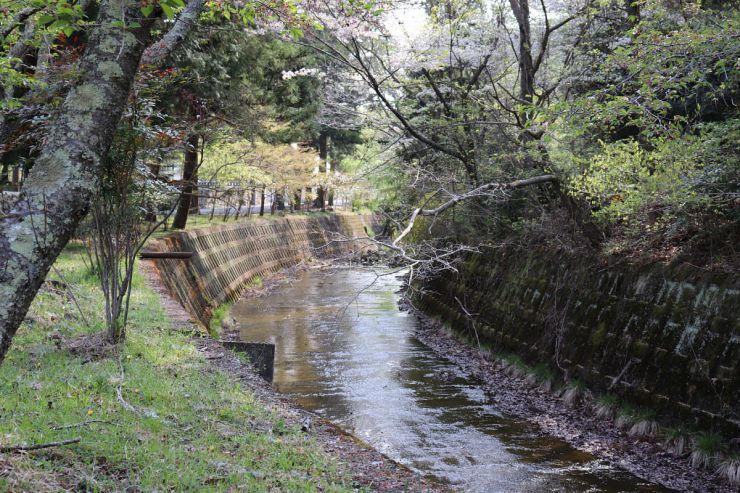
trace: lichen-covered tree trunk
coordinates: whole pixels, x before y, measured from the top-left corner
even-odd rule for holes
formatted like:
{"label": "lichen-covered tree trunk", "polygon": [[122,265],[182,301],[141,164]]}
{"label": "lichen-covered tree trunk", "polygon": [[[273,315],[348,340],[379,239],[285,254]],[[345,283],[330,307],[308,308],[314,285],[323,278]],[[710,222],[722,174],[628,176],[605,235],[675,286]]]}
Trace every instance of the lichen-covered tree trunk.
{"label": "lichen-covered tree trunk", "polygon": [[86,214],[99,182],[101,160],[108,150],[124,107],[144,48],[150,44],[151,18],[141,22],[142,27],[127,29],[117,26],[123,19],[141,18],[139,1],[131,0],[103,0],[87,46],[80,62],[79,79],[66,97],[58,119],[46,137],[44,146],[21,190],[20,199],[9,215],[0,220],[0,363],[4,358],[11,342],[47,272]]}

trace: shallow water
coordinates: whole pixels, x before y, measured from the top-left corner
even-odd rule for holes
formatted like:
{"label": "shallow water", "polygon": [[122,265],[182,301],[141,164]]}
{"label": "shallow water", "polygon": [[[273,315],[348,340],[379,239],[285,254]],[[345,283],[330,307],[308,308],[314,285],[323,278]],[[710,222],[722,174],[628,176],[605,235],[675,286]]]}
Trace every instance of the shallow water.
{"label": "shallow water", "polygon": [[467,376],[452,363],[438,356],[413,336],[418,319],[398,310],[396,295],[400,282],[393,276],[378,277],[373,270],[355,268],[308,271],[295,281],[262,298],[246,300],[235,305],[233,313],[241,325],[241,336],[244,341],[276,343],[275,387],[304,406],[335,422],[392,458],[420,472],[470,492],[628,492],[667,491],[574,449],[562,441],[541,435],[536,427],[524,421],[505,416],[487,401],[480,381]]}

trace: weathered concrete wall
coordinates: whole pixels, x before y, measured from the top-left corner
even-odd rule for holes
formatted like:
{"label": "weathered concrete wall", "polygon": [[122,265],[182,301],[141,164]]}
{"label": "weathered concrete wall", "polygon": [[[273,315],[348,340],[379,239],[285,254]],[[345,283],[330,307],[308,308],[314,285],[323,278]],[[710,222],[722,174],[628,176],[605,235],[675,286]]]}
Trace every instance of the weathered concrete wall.
{"label": "weathered concrete wall", "polygon": [[316,258],[331,258],[354,255],[373,247],[368,241],[347,241],[342,239],[367,236],[365,229],[374,227],[372,216],[348,215],[334,215],[317,217],[297,216],[271,220],[255,220],[176,233],[152,244],[149,251],[194,251],[193,257],[187,260],[166,259],[154,260],[160,278],[170,293],[190,314],[197,321],[207,327],[214,309],[225,302],[236,300],[250,283],[258,277],[264,279],[282,270]]}
{"label": "weathered concrete wall", "polygon": [[462,315],[456,296],[469,312],[476,314],[475,327],[481,337],[499,350],[516,352],[531,363],[545,361],[588,383],[591,388],[618,393],[629,400],[683,420],[695,421],[701,426],[718,426],[732,433],[740,431],[740,284],[737,276],[715,274],[687,265],[669,265],[658,263],[640,266],[621,264],[606,267],[595,260],[561,252],[518,251],[471,256],[458,275],[447,274],[429,283],[417,301],[425,311],[439,316],[460,330],[471,330],[473,324]]}

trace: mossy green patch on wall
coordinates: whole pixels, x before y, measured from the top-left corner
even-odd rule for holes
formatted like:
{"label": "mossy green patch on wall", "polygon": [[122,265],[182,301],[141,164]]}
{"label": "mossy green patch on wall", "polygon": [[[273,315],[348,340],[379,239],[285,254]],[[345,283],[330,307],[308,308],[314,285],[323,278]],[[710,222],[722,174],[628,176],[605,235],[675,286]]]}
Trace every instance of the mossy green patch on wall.
{"label": "mossy green patch on wall", "polygon": [[685,264],[605,265],[600,260],[560,251],[534,250],[498,250],[496,256],[472,255],[458,273],[445,272],[425,285],[418,303],[427,312],[440,316],[462,332],[466,326],[454,297],[465,297],[468,311],[477,314],[476,325],[491,327],[481,334],[498,351],[516,351],[532,363],[551,357],[568,370],[569,376],[581,379],[594,389],[619,393],[624,397],[657,408],[664,414],[695,421],[696,425],[720,427],[732,433],[740,433],[740,321],[736,312],[740,302],[740,282],[736,276],[712,273]]}

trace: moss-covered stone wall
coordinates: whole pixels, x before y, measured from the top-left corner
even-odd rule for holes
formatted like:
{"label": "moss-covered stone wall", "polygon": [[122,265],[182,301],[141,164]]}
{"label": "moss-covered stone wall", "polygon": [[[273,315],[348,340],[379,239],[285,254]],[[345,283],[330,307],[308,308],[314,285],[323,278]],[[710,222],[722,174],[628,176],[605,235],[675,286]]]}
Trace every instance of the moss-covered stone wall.
{"label": "moss-covered stone wall", "polygon": [[[737,436],[740,428],[740,283],[737,276],[707,272],[687,264],[607,265],[601,261],[567,253],[547,251],[498,251],[492,255],[472,255],[458,274],[447,273],[428,283],[416,301],[422,309],[441,318],[460,331],[477,331],[480,338],[493,346],[494,350],[515,352],[530,362],[549,362],[551,366],[585,382],[596,391],[617,393],[633,403],[654,409],[664,415],[706,427],[719,427]],[[475,317],[464,317],[460,303]]]}
{"label": "moss-covered stone wall", "polygon": [[213,310],[223,303],[236,300],[250,284],[268,277],[282,270],[316,258],[331,258],[356,255],[374,246],[367,241],[348,241],[348,239],[367,236],[367,231],[373,230],[373,216],[347,215],[299,216],[270,220],[254,220],[175,233],[152,244],[148,250],[163,252],[170,251],[193,251],[191,259],[159,259],[153,261],[163,283],[175,300],[181,304],[193,318],[205,327],[209,324]]}

